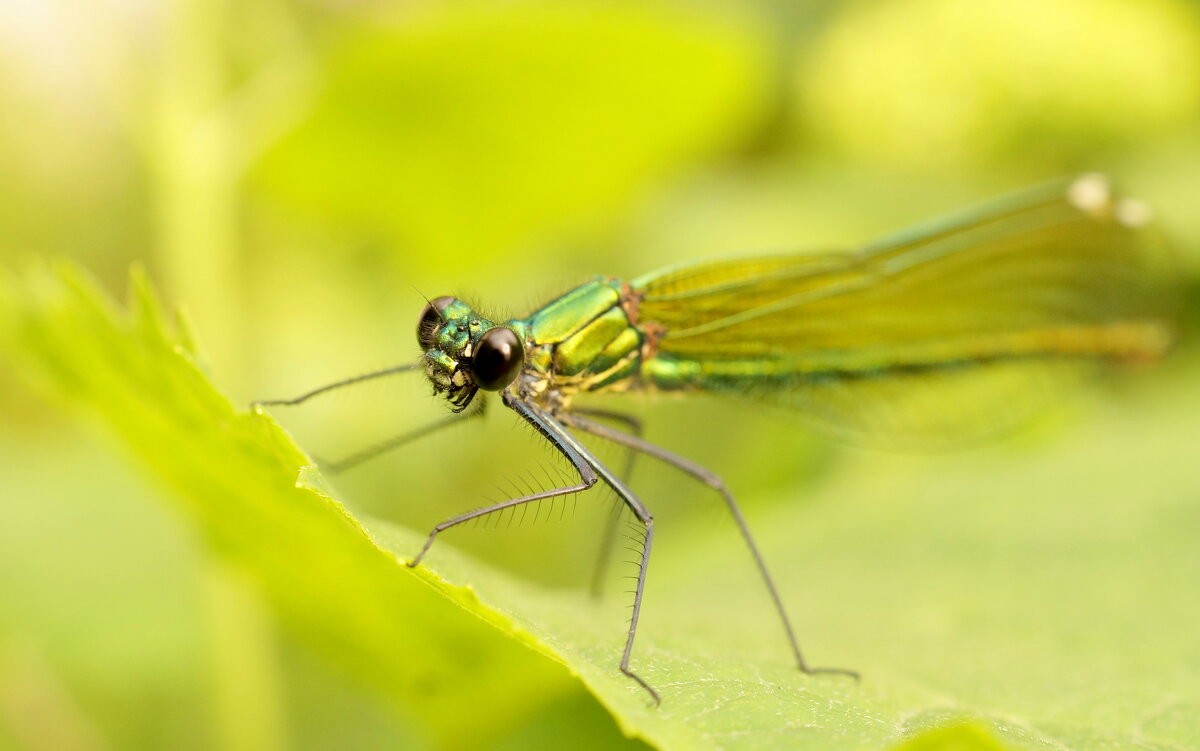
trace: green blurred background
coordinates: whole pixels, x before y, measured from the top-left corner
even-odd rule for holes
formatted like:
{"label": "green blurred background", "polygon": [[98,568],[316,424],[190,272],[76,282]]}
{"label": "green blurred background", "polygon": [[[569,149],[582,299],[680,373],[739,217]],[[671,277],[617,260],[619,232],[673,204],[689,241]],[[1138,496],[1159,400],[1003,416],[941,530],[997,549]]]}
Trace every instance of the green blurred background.
{"label": "green blurred background", "polygon": [[[215,380],[238,402],[281,396],[411,358],[422,295],[458,294],[500,315],[519,314],[594,273],[631,277],[670,262],[738,251],[852,246],[907,224],[1017,187],[1084,170],[1112,172],[1126,191],[1148,200],[1182,252],[1182,276],[1195,280],[1200,235],[1200,5],[1182,0],[885,0],[874,2],[382,2],[339,0],[5,0],[0,18],[0,263],[18,268],[41,256],[77,259],[120,295],[131,263],[143,263],[168,300],[187,309]],[[393,748],[422,743],[421,721],[315,653],[278,625],[236,574],[215,563],[142,472],[104,437],[31,399],[0,369],[0,464],[8,475],[0,515],[0,746],[22,749]],[[533,447],[497,413],[479,428],[436,437],[338,480],[344,495],[364,511],[422,528],[494,492],[494,468],[525,462]],[[838,449],[774,423],[738,420],[729,405],[635,404],[651,423],[653,439],[720,469],[753,511],[756,491],[802,485],[837,468]],[[368,385],[285,417],[305,446],[334,459],[443,412],[419,382]],[[452,542],[549,585],[587,587],[595,526],[608,510],[581,510],[563,521],[504,531],[468,530]],[[481,747],[520,748],[551,742],[622,743],[613,723],[564,675],[525,711],[520,697],[499,697]],[[479,458],[453,477],[428,469],[448,449]],[[674,479],[646,471],[647,496]],[[711,524],[716,509],[694,521],[677,509],[675,524]],[[716,420],[729,436],[718,446],[704,432]]]}

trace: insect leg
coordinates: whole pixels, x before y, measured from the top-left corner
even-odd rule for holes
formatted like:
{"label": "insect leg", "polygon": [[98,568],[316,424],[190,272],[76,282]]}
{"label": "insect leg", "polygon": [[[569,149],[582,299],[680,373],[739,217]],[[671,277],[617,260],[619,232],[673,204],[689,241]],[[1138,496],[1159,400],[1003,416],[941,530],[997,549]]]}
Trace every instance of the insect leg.
{"label": "insect leg", "polygon": [[645,531],[642,546],[631,617],[625,645],[619,667],[620,671],[648,692],[656,706],[662,702],[659,693],[629,667],[638,625],[653,538],[653,518],[644,504],[609,468],[600,461],[554,417],[532,405],[522,403],[505,393],[505,403],[521,413],[553,443],[566,453],[566,448],[570,448],[591,466],[600,479],[612,489],[643,526]]}
{"label": "insect leg", "polygon": [[[575,407],[571,409],[571,414],[584,415],[596,418],[624,424],[628,429],[628,433],[640,438],[644,435],[644,428],[642,421],[638,418],[625,413],[605,410]],[[622,475],[622,481],[628,484],[639,452],[635,449],[630,448],[626,460]]]}
{"label": "insect leg", "polygon": [[[607,520],[591,584],[591,597],[598,599],[602,593],[603,583],[611,561],[611,557],[621,519],[620,513],[612,513]],[[631,434],[639,438],[643,436],[643,424],[638,418],[624,413],[593,409],[575,408],[571,412],[625,424]],[[627,455],[622,480],[628,485],[639,452],[631,448],[627,448]]]}
{"label": "insect leg", "polygon": [[506,392],[503,397],[504,403],[515,411],[535,428],[558,450],[569,460],[581,478],[578,483],[521,496],[455,516],[436,525],[431,532],[421,550],[407,565],[411,567],[417,566],[429,550],[439,533],[471,520],[527,503],[583,491],[592,487],[598,478],[590,463],[572,446],[561,440],[555,430],[544,422],[544,416],[531,406],[510,395]]}
{"label": "insect leg", "polygon": [[573,439],[569,442],[562,439],[563,429],[559,425],[557,430],[547,421],[549,416],[505,390],[503,397],[505,406],[514,411],[546,438],[571,464],[581,479],[574,485],[553,488],[511,499],[452,517],[434,527],[421,550],[413,560],[408,561],[409,568],[418,565],[433,544],[433,540],[445,530],[476,518],[524,504],[584,491],[595,484],[598,478],[590,463],[580,454],[581,445]]}
{"label": "insect leg", "polygon": [[843,674],[858,679],[860,675],[855,671],[837,668],[811,667],[804,660],[784,605],[763,558],[751,534],[748,526],[732,494],[724,483],[716,474],[697,464],[635,436],[618,431],[583,417],[565,413],[562,417],[563,423],[626,447],[642,452],[682,471],[716,491],[722,496],[754,559],[784,627],[796,662],[800,670],[808,674],[821,673]]}
{"label": "insect leg", "polygon": [[480,398],[469,412],[455,413],[429,424],[394,436],[336,461],[330,461],[314,456],[314,460],[328,473],[335,474],[346,471],[378,457],[414,440],[426,437],[436,431],[484,415],[486,400]]}
{"label": "insect leg", "polygon": [[263,400],[252,402],[252,407],[271,406],[294,406],[302,403],[315,396],[340,388],[365,381],[405,372],[416,370],[422,366],[419,362],[389,368],[341,380],[312,390],[291,399]]}

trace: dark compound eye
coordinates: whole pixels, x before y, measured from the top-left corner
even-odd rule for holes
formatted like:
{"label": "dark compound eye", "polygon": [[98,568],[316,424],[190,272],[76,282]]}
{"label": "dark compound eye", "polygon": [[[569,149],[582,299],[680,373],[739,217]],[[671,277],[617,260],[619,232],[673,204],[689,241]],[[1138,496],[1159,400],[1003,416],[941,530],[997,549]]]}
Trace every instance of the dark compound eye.
{"label": "dark compound eye", "polygon": [[488,331],[481,337],[472,357],[472,374],[475,384],[480,388],[487,391],[497,391],[503,389],[513,381],[521,369],[523,362],[523,350],[519,337],[510,328],[498,327]]}
{"label": "dark compound eye", "polygon": [[449,296],[441,296],[428,302],[421,312],[417,328],[417,335],[418,343],[424,351],[433,347],[435,342],[434,336],[435,332],[442,320],[440,313],[456,299]]}

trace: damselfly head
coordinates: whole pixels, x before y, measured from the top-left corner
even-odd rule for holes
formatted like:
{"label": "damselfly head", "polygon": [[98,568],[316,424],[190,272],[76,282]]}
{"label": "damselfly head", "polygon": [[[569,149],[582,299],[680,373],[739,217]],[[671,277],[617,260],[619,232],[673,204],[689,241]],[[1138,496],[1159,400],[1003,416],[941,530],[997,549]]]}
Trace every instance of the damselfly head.
{"label": "damselfly head", "polygon": [[427,375],[437,393],[445,395],[458,412],[464,410],[478,390],[499,391],[508,386],[521,371],[524,360],[524,346],[518,334],[511,328],[497,324],[481,316],[457,298],[444,296],[429,301],[421,313],[417,327],[417,339],[424,353]]}

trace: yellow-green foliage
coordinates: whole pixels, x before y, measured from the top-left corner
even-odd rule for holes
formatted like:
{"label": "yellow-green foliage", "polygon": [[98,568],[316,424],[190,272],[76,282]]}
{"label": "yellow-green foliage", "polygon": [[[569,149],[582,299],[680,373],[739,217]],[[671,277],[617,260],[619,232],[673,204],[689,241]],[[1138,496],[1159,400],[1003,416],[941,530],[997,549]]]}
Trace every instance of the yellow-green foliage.
{"label": "yellow-green foliage", "polygon": [[645,416],[650,438],[721,472],[742,500],[813,663],[860,669],[863,683],[797,674],[765,593],[715,497],[642,460],[632,481],[656,512],[658,535],[634,666],[664,694],[661,709],[616,671],[627,613],[620,560],[599,602],[586,591],[611,496],[541,507],[525,522],[446,534],[419,570],[405,568],[432,524],[556,468],[553,457],[498,407],[479,423],[434,434],[350,475],[326,478],[310,465],[312,453],[337,458],[446,414],[418,377],[331,396],[300,411],[255,413],[245,405],[411,359],[422,295],[461,294],[491,315],[521,314],[590,275],[636,276],[677,260],[748,251],[846,246],[1003,191],[1081,170],[1103,170],[1154,208],[1181,253],[1180,280],[1194,294],[1200,214],[1194,209],[1200,163],[1200,30],[1195,3],[1181,1],[565,2],[553,0],[375,3],[180,0],[168,3],[47,3],[0,3],[0,596],[0,748],[41,749],[745,748],[864,749],[1191,749],[1200,746],[1200,544],[1200,474],[1194,469],[1200,394],[1189,297],[1178,352],[1161,368],[1093,392],[1017,439],[944,457],[874,454],[823,444],[780,418],[721,403],[627,399],[600,404]]}

